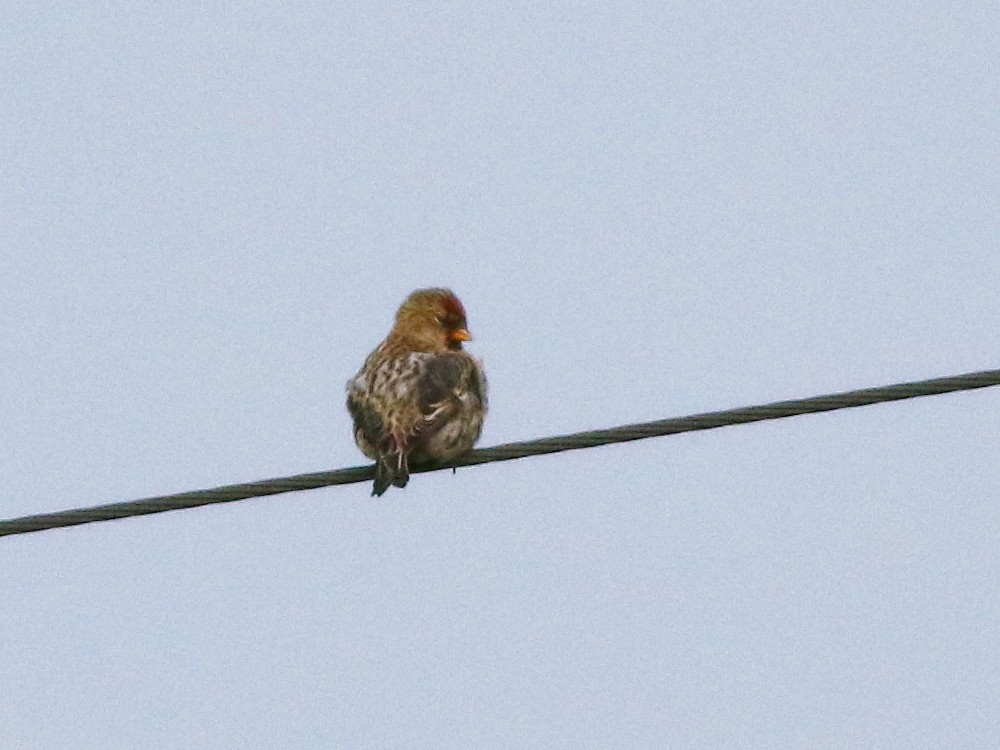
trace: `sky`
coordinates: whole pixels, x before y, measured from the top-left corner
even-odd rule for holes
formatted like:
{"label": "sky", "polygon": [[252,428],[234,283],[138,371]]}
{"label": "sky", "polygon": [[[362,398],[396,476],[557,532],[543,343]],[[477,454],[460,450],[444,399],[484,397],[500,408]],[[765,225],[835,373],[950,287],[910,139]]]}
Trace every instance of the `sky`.
{"label": "sky", "polygon": [[[1000,14],[993,3],[591,3],[30,3],[11,0],[0,24],[0,422],[0,518],[364,464],[352,440],[343,386],[390,327],[395,309],[413,288],[449,285],[462,299],[490,381],[491,408],[481,445],[1000,367],[1000,65]],[[924,748],[993,746],[1000,731],[1000,468],[997,461],[999,390],[991,389],[430,474],[376,500],[359,484],[0,539],[0,746],[14,748]]]}

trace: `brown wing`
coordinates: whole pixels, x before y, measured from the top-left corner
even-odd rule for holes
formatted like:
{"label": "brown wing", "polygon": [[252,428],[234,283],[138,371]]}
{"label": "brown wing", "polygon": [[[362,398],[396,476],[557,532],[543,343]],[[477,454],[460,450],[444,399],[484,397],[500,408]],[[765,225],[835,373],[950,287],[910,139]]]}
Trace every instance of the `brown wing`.
{"label": "brown wing", "polygon": [[451,353],[431,355],[424,361],[417,381],[418,405],[424,421],[417,431],[421,439],[425,441],[447,423],[451,418],[464,409],[485,409],[485,385],[480,369],[474,359],[466,353]]}
{"label": "brown wing", "polygon": [[355,434],[375,450],[382,452],[390,436],[381,417],[369,400],[355,392],[348,392],[347,407],[354,423]]}

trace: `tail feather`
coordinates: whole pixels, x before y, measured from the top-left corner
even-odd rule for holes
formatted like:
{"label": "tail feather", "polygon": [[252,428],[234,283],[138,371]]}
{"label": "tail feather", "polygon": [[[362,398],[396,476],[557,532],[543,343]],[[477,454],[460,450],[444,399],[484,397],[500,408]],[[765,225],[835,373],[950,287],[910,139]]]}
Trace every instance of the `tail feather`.
{"label": "tail feather", "polygon": [[406,454],[401,451],[395,451],[381,456],[376,460],[374,483],[371,495],[379,497],[391,486],[401,488],[405,487],[409,479],[408,463]]}

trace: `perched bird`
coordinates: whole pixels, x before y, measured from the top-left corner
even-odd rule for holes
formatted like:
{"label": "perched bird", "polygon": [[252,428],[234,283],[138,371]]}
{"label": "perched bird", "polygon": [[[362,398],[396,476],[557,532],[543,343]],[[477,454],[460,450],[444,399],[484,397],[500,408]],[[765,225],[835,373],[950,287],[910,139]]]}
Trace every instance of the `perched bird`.
{"label": "perched bird", "polygon": [[470,340],[464,307],[452,291],[441,288],[416,290],[403,302],[396,315],[394,327],[386,338],[368,357],[358,374],[347,383],[347,407],[353,419],[355,442],[366,456],[376,461],[373,496],[381,496],[391,485],[402,488],[408,482],[410,464],[444,464],[469,451],[479,437],[487,409],[487,386],[481,363],[462,349],[463,342]]}

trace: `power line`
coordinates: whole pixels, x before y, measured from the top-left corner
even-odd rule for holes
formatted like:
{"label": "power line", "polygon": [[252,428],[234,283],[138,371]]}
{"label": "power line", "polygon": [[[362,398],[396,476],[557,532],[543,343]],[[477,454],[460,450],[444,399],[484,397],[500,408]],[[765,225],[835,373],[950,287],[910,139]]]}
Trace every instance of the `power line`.
{"label": "power line", "polygon": [[[925,380],[720,411],[500,445],[475,450],[453,464],[456,468],[662,436],[900,400],[1000,385],[1000,370],[988,370],[949,377]],[[0,536],[16,535],[69,526],[182,509],[329,486],[357,483],[372,480],[374,475],[373,466],[358,466],[333,471],[302,474],[253,482],[29,516],[0,521]],[[411,467],[412,474],[439,470],[446,467]]]}

